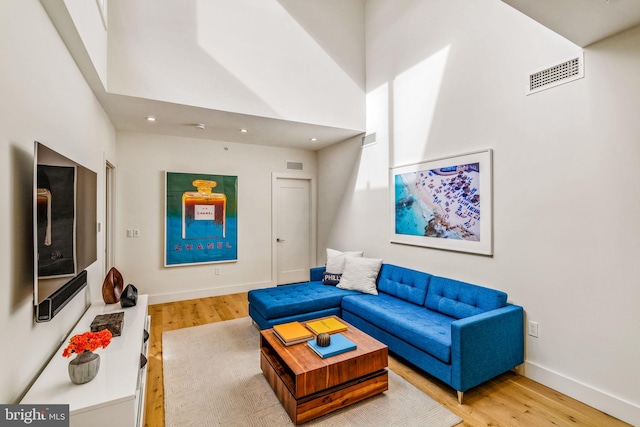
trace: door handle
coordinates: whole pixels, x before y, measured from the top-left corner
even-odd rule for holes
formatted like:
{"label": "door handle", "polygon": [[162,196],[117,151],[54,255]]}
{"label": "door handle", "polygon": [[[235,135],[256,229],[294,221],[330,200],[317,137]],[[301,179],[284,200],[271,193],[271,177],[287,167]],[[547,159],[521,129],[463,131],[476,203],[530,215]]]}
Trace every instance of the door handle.
{"label": "door handle", "polygon": [[278,238],[277,237],[277,242],[283,242],[286,240]]}

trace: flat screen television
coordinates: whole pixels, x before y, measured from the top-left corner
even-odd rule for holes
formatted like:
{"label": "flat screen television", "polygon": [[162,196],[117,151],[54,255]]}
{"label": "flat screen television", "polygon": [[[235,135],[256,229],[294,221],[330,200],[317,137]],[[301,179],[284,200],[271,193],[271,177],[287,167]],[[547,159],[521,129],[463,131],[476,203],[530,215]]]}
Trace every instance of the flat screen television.
{"label": "flat screen television", "polygon": [[49,321],[74,297],[86,286],[86,268],[97,260],[97,173],[36,141],[34,145],[33,210],[34,260],[34,305],[36,322]]}

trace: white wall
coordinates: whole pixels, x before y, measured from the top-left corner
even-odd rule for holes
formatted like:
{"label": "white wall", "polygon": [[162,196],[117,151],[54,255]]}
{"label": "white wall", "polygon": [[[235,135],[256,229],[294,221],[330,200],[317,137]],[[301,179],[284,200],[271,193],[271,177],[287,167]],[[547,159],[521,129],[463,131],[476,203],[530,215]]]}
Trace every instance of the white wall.
{"label": "white wall", "polygon": [[87,269],[89,286],[55,317],[51,322],[35,324],[33,320],[33,266],[32,221],[33,146],[35,139],[98,173],[98,221],[104,222],[103,166],[105,157],[115,162],[115,131],[82,76],[40,3],[35,0],[9,0],[0,2],[0,118],[0,174],[0,239],[3,243],[0,248],[0,339],[4,344],[0,359],[0,403],[16,403],[79,318],[87,302],[95,297],[99,299],[103,275],[102,269],[104,240],[102,234],[98,234],[98,260]]}
{"label": "white wall", "polygon": [[[382,257],[385,261],[506,291],[511,302],[524,306],[527,319],[539,322],[539,339],[527,337],[525,375],[633,424],[640,424],[640,401],[638,397],[640,346],[638,338],[640,288],[637,284],[640,271],[640,187],[637,182],[640,92],[640,29],[635,29],[592,46],[585,51],[586,78],[530,96],[524,95],[528,72],[562,61],[581,50],[498,0],[458,0],[443,2],[371,0],[367,2],[367,133],[376,132],[378,144],[362,149],[359,159],[353,159],[353,147],[347,143],[319,152],[319,177],[335,170],[353,170],[331,221],[325,216],[318,221],[328,230],[325,245],[345,250],[364,249],[365,256]],[[483,149],[494,149],[494,257],[488,257],[389,243],[389,167]],[[320,186],[319,204],[335,199],[332,187]]]}
{"label": "white wall", "polygon": [[[107,49],[108,45],[107,34],[107,28],[104,23],[102,13],[107,14],[107,10],[101,11],[97,1],[75,0],[64,0],[65,5],[81,38],[83,44],[101,82],[103,87],[107,87]],[[104,4],[108,4],[108,0],[104,0]]]}
{"label": "white wall", "polygon": [[326,250],[330,233],[342,214],[340,209],[343,205],[343,198],[352,196],[349,184],[353,171],[358,169],[362,142],[362,137],[358,136],[326,148],[317,153],[318,165],[323,165],[318,170],[318,188],[322,190],[318,192],[317,230],[318,228],[317,252],[320,265],[326,263]]}
{"label": "white wall", "polygon": [[[525,375],[634,424],[640,424],[637,390],[640,373],[634,366],[640,358],[638,299],[640,190],[635,181],[640,125],[636,117],[640,104],[640,30],[636,29],[589,47],[585,52],[586,78],[527,98],[523,90],[528,72],[575,54],[576,47],[497,0],[455,0],[444,2],[368,0],[367,5],[366,131],[376,132],[378,144],[359,150],[357,138],[327,149],[316,155],[312,152],[122,132],[116,136],[104,112],[89,89],[38,1],[32,0],[0,1],[0,118],[2,197],[0,212],[2,291],[0,318],[0,339],[15,344],[0,356],[0,402],[16,402],[83,311],[84,301],[100,299],[104,238],[99,234],[99,261],[89,268],[89,288],[49,324],[33,324],[31,242],[32,146],[36,139],[99,172],[99,221],[103,222],[104,157],[117,166],[117,223],[116,264],[128,283],[133,283],[156,302],[227,293],[271,284],[271,172],[285,172],[285,160],[305,162],[305,173],[319,177],[319,255],[328,247],[361,250],[390,262],[507,291],[512,302],[524,306],[528,318],[540,323],[540,338],[527,338]],[[254,15],[228,29],[203,1],[176,2],[167,14],[154,9],[126,10],[159,26],[180,23],[199,32],[167,31],[123,50],[114,87],[138,96],[302,121],[353,127],[362,122],[362,68],[348,57],[361,46],[356,25],[342,37],[333,36],[345,26],[327,27],[329,14],[314,18],[301,3],[281,0],[262,7],[283,26],[272,29]],[[494,149],[494,257],[487,257],[388,244],[388,166],[471,151],[480,148]],[[239,176],[239,262],[217,265],[223,274],[214,277],[211,266],[162,268],[164,171],[228,173]],[[284,49],[298,54],[272,62],[268,56],[237,57],[232,46],[257,42],[263,34],[293,43]],[[181,61],[163,58],[164,34],[198,38],[198,53],[173,47]],[[352,18],[363,2],[335,2],[323,10]],[[251,9],[255,4],[218,2],[226,14]],[[225,28],[225,43],[221,49],[214,37],[218,28]],[[125,239],[126,228],[140,228],[141,238]],[[201,91],[191,92],[183,82],[198,81]],[[203,12],[206,21],[195,23],[195,11]],[[158,94],[159,88],[176,90]]]}
{"label": "white wall", "polygon": [[166,0],[160,3],[153,0],[110,2],[108,85],[109,92],[188,105],[279,119],[351,129],[362,129],[365,123],[364,64],[364,0],[215,0]]}
{"label": "white wall", "polygon": [[[150,294],[150,304],[234,293],[272,285],[271,180],[272,173],[288,173],[286,161],[303,162],[303,170],[300,174],[316,176],[316,153],[311,151],[164,136],[130,132],[118,132],[117,145],[119,161],[117,171],[117,201],[116,268],[121,272],[126,283],[133,283],[140,292]],[[238,176],[238,262],[164,268],[164,201],[165,175],[166,171],[228,175]],[[126,238],[126,229],[139,229],[141,238]],[[220,269],[220,275],[214,275],[214,268]]]}

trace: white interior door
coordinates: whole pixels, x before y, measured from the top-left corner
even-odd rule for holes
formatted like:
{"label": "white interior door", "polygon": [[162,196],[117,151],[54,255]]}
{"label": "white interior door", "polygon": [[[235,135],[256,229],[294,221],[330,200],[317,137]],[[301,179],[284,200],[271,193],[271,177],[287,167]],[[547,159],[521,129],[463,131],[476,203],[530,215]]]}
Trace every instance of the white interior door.
{"label": "white interior door", "polygon": [[300,179],[277,178],[275,188],[275,231],[276,281],[278,285],[308,281],[309,277],[310,262],[312,253],[312,203],[310,179]]}

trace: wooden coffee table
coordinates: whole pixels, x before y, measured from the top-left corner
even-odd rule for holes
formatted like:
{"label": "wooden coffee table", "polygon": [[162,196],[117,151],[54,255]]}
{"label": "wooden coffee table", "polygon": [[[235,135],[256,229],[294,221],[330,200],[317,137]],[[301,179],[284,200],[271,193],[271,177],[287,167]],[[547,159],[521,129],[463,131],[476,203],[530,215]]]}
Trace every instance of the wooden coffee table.
{"label": "wooden coffee table", "polygon": [[340,319],[349,329],[341,333],[357,344],[357,349],[323,359],[314,352],[304,343],[286,346],[274,335],[273,329],[263,330],[260,337],[261,356],[260,365],[263,373],[288,414],[295,424],[303,423],[388,390],[388,347]]}

